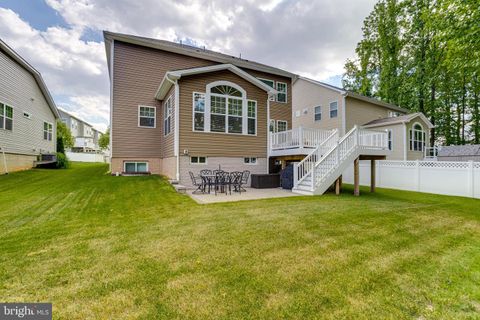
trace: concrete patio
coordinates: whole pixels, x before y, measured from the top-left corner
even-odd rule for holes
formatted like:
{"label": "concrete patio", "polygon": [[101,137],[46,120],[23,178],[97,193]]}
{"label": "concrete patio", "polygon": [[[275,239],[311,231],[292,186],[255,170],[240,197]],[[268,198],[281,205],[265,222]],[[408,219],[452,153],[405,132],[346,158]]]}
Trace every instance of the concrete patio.
{"label": "concrete patio", "polygon": [[219,193],[218,192],[216,196],[213,191],[209,194],[200,194],[202,193],[193,194],[193,190],[187,190],[187,194],[198,203],[205,204],[227,202],[249,200],[253,200],[274,198],[291,197],[300,195],[284,189],[280,188],[260,189],[250,188],[245,188],[247,192],[242,192],[240,193],[232,191],[232,194]]}

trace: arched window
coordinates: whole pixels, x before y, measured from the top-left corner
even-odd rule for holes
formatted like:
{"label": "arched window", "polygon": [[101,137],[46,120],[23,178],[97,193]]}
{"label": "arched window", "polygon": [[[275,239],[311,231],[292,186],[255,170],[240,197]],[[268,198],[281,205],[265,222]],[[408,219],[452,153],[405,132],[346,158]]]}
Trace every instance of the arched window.
{"label": "arched window", "polygon": [[422,125],[419,123],[414,123],[414,124],[410,130],[410,150],[413,151],[422,151],[423,153],[425,146],[425,141],[426,135]]}
{"label": "arched window", "polygon": [[194,130],[211,132],[256,135],[256,117],[257,113],[256,106],[256,101],[247,100],[246,91],[241,87],[234,83],[226,81],[217,81],[206,85],[206,94],[195,92],[193,96],[194,120]]}

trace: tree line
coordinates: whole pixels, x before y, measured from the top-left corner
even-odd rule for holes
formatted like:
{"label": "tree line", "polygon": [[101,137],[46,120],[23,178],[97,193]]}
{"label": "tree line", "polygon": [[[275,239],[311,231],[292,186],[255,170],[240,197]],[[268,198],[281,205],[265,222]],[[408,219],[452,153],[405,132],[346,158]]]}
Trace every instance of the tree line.
{"label": "tree line", "polygon": [[362,28],[364,38],[357,44],[355,58],[347,60],[342,81],[344,88],[367,96],[371,96],[405,108],[413,112],[423,112],[435,126],[431,133],[431,143],[448,145],[457,144],[480,143],[480,116],[479,112],[480,78],[480,0],[380,0],[366,19]]}

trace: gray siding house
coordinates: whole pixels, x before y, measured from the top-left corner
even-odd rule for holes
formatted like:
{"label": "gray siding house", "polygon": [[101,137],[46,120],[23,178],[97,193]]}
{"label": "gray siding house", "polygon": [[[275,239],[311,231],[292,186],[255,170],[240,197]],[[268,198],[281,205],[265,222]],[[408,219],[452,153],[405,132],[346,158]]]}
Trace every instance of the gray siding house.
{"label": "gray siding house", "polygon": [[70,130],[75,140],[73,146],[70,151],[77,152],[99,152],[100,148],[98,144],[98,139],[102,133],[96,129],[90,124],[82,120],[68,112],[59,108],[59,112],[61,120]]}
{"label": "gray siding house", "polygon": [[56,120],[59,116],[56,106],[39,72],[35,69],[4,42],[0,39],[0,173],[29,169],[33,167],[41,155],[56,153]]}

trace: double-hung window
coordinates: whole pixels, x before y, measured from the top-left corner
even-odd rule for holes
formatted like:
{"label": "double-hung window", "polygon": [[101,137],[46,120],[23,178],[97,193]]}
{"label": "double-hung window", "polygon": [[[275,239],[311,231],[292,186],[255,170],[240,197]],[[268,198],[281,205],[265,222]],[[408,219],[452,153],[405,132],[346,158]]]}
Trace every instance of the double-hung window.
{"label": "double-hung window", "polygon": [[227,98],[220,96],[211,95],[211,126],[210,131],[215,132],[225,132],[226,124],[226,102]]}
{"label": "double-hung window", "polygon": [[329,106],[330,106],[330,118],[336,118],[338,115],[338,102],[336,101],[332,102],[331,102]]}
{"label": "double-hung window", "polygon": [[422,127],[419,123],[415,123],[410,131],[410,150],[413,151],[423,151],[424,149],[426,136],[425,132]]}
{"label": "double-hung window", "polygon": [[3,129],[11,131],[13,130],[13,108],[5,104],[0,103],[0,129]]}
{"label": "double-hung window", "polygon": [[235,133],[240,134],[242,133],[243,119],[242,115],[243,101],[242,99],[234,98],[228,98],[228,133]]}
{"label": "double-hung window", "polygon": [[52,123],[44,122],[43,131],[43,136],[44,140],[51,141],[52,141],[53,133],[53,127]]}
{"label": "double-hung window", "polygon": [[203,93],[195,93],[197,92],[193,93],[193,106],[194,118],[193,122],[194,124],[193,126],[195,131],[204,131],[205,123],[205,94]]}
{"label": "double-hung window", "polygon": [[172,129],[172,115],[173,113],[172,96],[171,96],[165,101],[164,106],[164,134],[165,136],[171,133]]}
{"label": "double-hung window", "polygon": [[321,110],[321,106],[317,106],[315,107],[314,108],[314,121],[320,121],[322,118]]}
{"label": "double-hung window", "polygon": [[248,120],[247,118],[248,134],[251,135],[255,135],[256,133],[256,122],[257,106],[257,102],[252,100],[247,101],[248,107],[248,115],[247,113]]}
{"label": "double-hung window", "polygon": [[287,84],[282,82],[277,82],[277,92],[278,90],[277,97],[277,102],[287,103]]}
{"label": "double-hung window", "polygon": [[143,106],[139,106],[139,113],[138,126],[141,127],[146,127],[155,128],[156,123],[155,122],[156,109],[155,107]]}
{"label": "double-hung window", "polygon": [[275,131],[279,132],[282,132],[287,130],[287,121],[282,120],[278,120],[277,123],[277,130]]}

